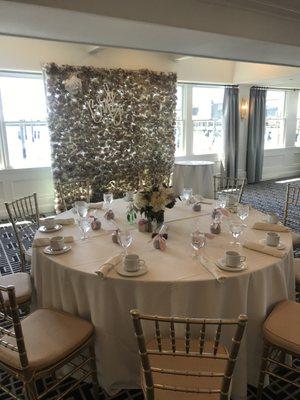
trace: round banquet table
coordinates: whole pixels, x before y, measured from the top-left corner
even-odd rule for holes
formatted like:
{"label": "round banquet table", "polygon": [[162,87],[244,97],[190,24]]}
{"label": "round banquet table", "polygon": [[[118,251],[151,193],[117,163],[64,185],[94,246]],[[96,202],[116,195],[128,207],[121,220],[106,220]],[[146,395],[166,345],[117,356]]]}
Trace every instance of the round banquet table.
{"label": "round banquet table", "polygon": [[[257,385],[262,345],[261,324],[277,301],[294,298],[294,278],[292,244],[290,233],[281,233],[281,240],[286,246],[286,255],[282,259],[239,247],[240,253],[246,256],[248,269],[239,273],[221,272],[226,279],[220,284],[192,255],[192,249],[190,245],[190,235],[197,222],[204,231],[209,232],[210,216],[212,205],[202,203],[202,212],[192,212],[191,207],[181,203],[166,212],[165,219],[167,223],[169,236],[165,252],[154,249],[148,233],[139,233],[136,226],[131,226],[126,222],[125,213],[127,203],[122,199],[112,202],[116,223],[122,228],[126,227],[132,230],[133,242],[129,251],[139,255],[146,263],[149,271],[146,275],[134,278],[122,277],[113,269],[103,281],[95,272],[102,264],[112,256],[121,252],[120,247],[111,241],[111,230],[113,226],[103,218],[104,211],[100,209],[97,213],[103,224],[101,231],[90,231],[88,240],[80,240],[80,232],[76,225],[65,225],[58,234],[74,237],[71,251],[61,255],[51,256],[44,254],[42,247],[33,247],[32,270],[38,305],[42,307],[50,307],[80,316],[91,321],[95,327],[95,345],[99,382],[110,394],[124,388],[139,388],[140,382],[138,351],[129,310],[137,308],[144,313],[213,318],[234,318],[243,313],[247,314],[249,319],[233,378],[232,391],[232,399],[246,399],[247,383]],[[214,262],[223,255],[225,250],[230,248],[231,235],[224,228],[222,233],[214,239],[209,241],[204,251],[207,258]],[[265,232],[251,229],[254,222],[262,219],[264,215],[252,209],[248,221],[248,227],[243,234],[248,240],[257,241],[265,236]],[[223,337],[225,345],[230,346],[232,333]],[[50,237],[53,235],[37,232],[36,238]],[[60,215],[61,218],[74,216],[71,210]]]}
{"label": "round banquet table", "polygon": [[201,161],[187,160],[185,161],[179,161],[175,162],[174,168],[173,179],[173,186],[176,194],[180,194],[184,188],[192,188],[194,194],[199,194],[207,198],[214,198],[213,187],[214,162],[208,161]]}

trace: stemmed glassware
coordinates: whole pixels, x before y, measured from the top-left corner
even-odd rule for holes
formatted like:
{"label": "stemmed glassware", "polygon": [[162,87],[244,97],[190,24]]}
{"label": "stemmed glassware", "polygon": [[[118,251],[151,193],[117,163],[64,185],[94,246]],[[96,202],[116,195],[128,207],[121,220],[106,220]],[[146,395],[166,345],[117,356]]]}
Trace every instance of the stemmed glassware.
{"label": "stemmed glassware", "polygon": [[193,255],[194,258],[197,258],[199,254],[200,249],[206,246],[206,236],[204,232],[200,232],[199,230],[195,230],[191,235],[191,245],[194,250]]}
{"label": "stemmed glassware", "polygon": [[82,233],[81,241],[87,239],[87,233],[91,228],[91,226],[89,220],[85,217],[79,219],[78,224],[79,228]]}
{"label": "stemmed glassware", "polygon": [[80,218],[85,218],[87,216],[88,210],[88,204],[84,201],[77,201],[74,203],[75,209],[77,213]]}
{"label": "stemmed glassware", "polygon": [[229,244],[240,245],[240,244],[237,240],[240,235],[243,231],[244,227],[242,223],[233,221],[229,223],[229,228],[232,235],[234,239],[234,241],[233,242],[229,242],[231,243]]}
{"label": "stemmed glassware", "polygon": [[186,204],[188,204],[191,197],[192,197],[193,193],[193,192],[192,188],[184,188],[182,191],[181,196],[186,202]]}
{"label": "stemmed glassware", "polygon": [[127,249],[131,244],[133,240],[131,233],[129,230],[123,230],[118,233],[119,244],[120,243],[124,250],[124,254],[126,257],[127,253]]}
{"label": "stemmed glassware", "polygon": [[109,205],[112,203],[113,199],[113,193],[109,192],[108,193],[104,193],[103,196],[104,204],[105,204],[107,209],[109,209]]}
{"label": "stemmed glassware", "polygon": [[[238,204],[237,209],[237,214],[239,217],[243,222],[248,218],[250,209],[249,206],[250,205]],[[248,226],[245,224],[244,222],[244,226]]]}
{"label": "stemmed glassware", "polygon": [[221,192],[220,194],[219,192],[218,198],[216,202],[216,208],[225,208],[227,203],[227,196],[226,194]]}

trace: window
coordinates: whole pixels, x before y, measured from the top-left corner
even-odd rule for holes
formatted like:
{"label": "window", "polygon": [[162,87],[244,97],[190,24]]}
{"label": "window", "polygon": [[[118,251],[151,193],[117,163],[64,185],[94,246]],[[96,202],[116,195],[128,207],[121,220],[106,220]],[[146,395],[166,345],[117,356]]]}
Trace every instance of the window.
{"label": "window", "polygon": [[4,168],[26,168],[50,166],[50,146],[49,135],[46,120],[46,107],[43,81],[41,75],[25,74],[2,74],[0,77],[0,115],[1,139],[4,144],[3,165]]}
{"label": "window", "polygon": [[182,85],[178,85],[177,88],[177,92],[176,115],[175,138],[175,143],[176,147],[175,150],[175,154],[176,156],[180,156],[184,155],[185,151],[185,132],[184,109],[184,86]]}
{"label": "window", "polygon": [[281,148],[284,147],[285,139],[285,91],[279,90],[268,90],[266,97],[266,124],[265,135],[264,148],[267,149]]}
{"label": "window", "polygon": [[298,97],[297,114],[297,120],[296,131],[296,135],[295,146],[296,146],[300,147],[300,93],[299,91]]}
{"label": "window", "polygon": [[223,127],[222,120],[224,88],[193,86],[192,91],[192,112],[193,134],[193,154],[197,155],[201,154],[218,153],[222,152],[223,142]]}

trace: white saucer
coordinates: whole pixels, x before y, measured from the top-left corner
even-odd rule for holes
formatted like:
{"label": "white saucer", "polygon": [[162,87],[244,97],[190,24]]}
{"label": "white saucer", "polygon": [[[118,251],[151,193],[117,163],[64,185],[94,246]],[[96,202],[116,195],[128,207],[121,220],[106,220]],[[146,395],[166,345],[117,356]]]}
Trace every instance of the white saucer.
{"label": "white saucer", "polygon": [[222,270],[232,272],[238,272],[243,271],[247,269],[247,265],[246,262],[242,262],[238,267],[230,267],[226,265],[224,259],[222,258],[218,260],[216,264],[218,268],[219,268]]}
{"label": "white saucer", "polygon": [[127,271],[124,269],[124,265],[121,263],[117,268],[116,270],[119,275],[127,277],[136,277],[141,276],[147,273],[148,271],[148,269],[146,265],[141,266],[139,270],[137,271],[131,272]]}
{"label": "white saucer", "polygon": [[271,246],[266,244],[266,239],[262,239],[258,242],[260,242],[260,244],[266,245],[273,248],[277,248],[279,250],[283,250],[287,247],[281,242],[278,242],[280,243],[276,246]]}
{"label": "white saucer", "polygon": [[60,224],[55,225],[53,228],[47,229],[44,225],[40,226],[38,230],[43,233],[48,233],[55,232],[61,230],[63,226]]}
{"label": "white saucer", "polygon": [[63,249],[59,250],[54,250],[49,246],[45,247],[43,251],[45,254],[52,255],[56,255],[63,254],[71,250],[71,246],[69,245],[64,245]]}

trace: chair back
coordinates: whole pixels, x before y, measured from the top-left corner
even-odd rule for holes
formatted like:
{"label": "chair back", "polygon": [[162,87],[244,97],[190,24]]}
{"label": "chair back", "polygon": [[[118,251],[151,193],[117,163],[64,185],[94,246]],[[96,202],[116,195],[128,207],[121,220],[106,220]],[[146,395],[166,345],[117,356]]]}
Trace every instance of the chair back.
{"label": "chair back", "polygon": [[[19,352],[20,365],[25,373],[28,368],[28,360],[24,340],[22,328],[20,320],[19,311],[16,299],[15,290],[14,286],[4,286],[0,285],[0,331],[1,335],[0,340],[0,346],[4,347],[14,352]],[[8,301],[5,300],[8,298]],[[12,329],[9,328],[12,326]]]}
{"label": "chair back", "polygon": [[245,178],[232,178],[220,175],[215,175],[214,178],[214,199],[216,200],[219,192],[225,192],[236,194],[238,195],[238,201],[240,204],[242,197],[246,180]]}
{"label": "chair back", "polygon": [[74,202],[79,200],[83,201],[90,202],[91,194],[92,194],[90,181],[88,179],[84,180],[69,180],[66,182],[57,182],[56,186],[57,192],[59,210],[56,211],[66,211],[72,208]]}
{"label": "chair back", "polygon": [[27,241],[27,248],[28,246],[28,240],[31,245],[35,233],[38,228],[40,224],[39,219],[39,211],[38,207],[37,196],[35,192],[33,194],[13,201],[9,203],[8,202],[4,203],[16,238],[19,250],[20,256],[20,265],[21,271],[25,271],[26,259],[26,248],[24,243]]}
{"label": "chair back", "polygon": [[[161,389],[176,392],[205,394],[214,393],[219,395],[221,400],[228,400],[231,380],[247,320],[246,315],[240,315],[238,319],[206,319],[154,316],[155,315],[140,314],[138,310],[131,310],[131,314],[140,354],[146,389],[146,400],[154,400],[154,389]],[[225,360],[226,367],[224,372],[214,372],[212,371],[200,372],[159,368],[152,366],[149,359],[149,355],[155,355],[163,357],[173,356],[210,359],[219,360]],[[168,386],[154,383],[152,373],[167,374],[177,376],[206,377],[222,379],[222,383],[219,389],[192,387],[186,387]],[[218,352],[221,334],[223,326],[235,326],[235,331],[229,353],[223,354]],[[145,339],[142,323],[142,321],[150,321],[155,333],[156,349],[148,346]],[[183,326],[185,331],[184,338],[184,349],[178,349],[177,345],[176,330],[178,325]],[[169,332],[168,349],[165,348],[160,324],[166,323],[168,327]],[[210,352],[205,346],[207,339],[208,331],[215,328],[213,345]],[[197,351],[191,348],[191,326],[196,327],[197,334],[193,341],[197,341]]]}
{"label": "chair back", "polygon": [[297,229],[298,227],[300,230],[300,186],[294,186],[290,184],[287,184],[286,190],[286,194],[284,208],[284,217],[283,221],[284,225],[291,225]]}

